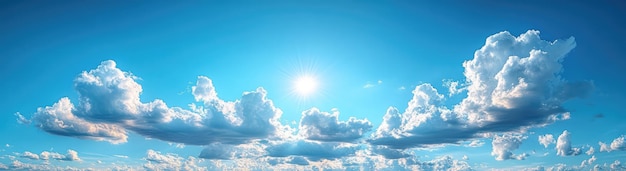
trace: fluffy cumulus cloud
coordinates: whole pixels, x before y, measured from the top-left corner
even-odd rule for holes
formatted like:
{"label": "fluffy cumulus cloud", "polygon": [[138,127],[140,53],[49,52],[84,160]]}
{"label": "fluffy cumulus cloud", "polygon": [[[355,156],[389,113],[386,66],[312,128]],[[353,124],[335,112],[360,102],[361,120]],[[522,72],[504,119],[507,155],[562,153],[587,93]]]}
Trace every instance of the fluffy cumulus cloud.
{"label": "fluffy cumulus cloud", "polygon": [[584,160],[582,161],[580,166],[581,168],[584,167],[588,166],[594,163],[597,159],[595,156],[592,156],[592,157],[586,160]]}
{"label": "fluffy cumulus cloud", "polygon": [[302,115],[299,126],[299,134],[307,139],[312,140],[334,142],[351,142],[361,138],[363,134],[370,131],[373,125],[366,119],[361,120],[351,117],[346,121],[338,121],[339,111],[333,108],[332,113],[320,112],[316,107],[303,112]]}
{"label": "fluffy cumulus cloud", "polygon": [[17,155],[23,158],[26,158],[36,160],[48,160],[52,159],[54,160],[75,161],[81,161],[81,160],[78,155],[78,154],[79,153],[74,150],[68,149],[66,154],[64,155],[59,153],[53,152],[44,151],[39,154],[34,153],[27,151],[21,154],[17,153]]}
{"label": "fluffy cumulus cloud", "polygon": [[566,130],[564,130],[562,134],[558,137],[556,145],[557,155],[564,156],[577,155],[581,154],[582,150],[579,148],[572,148],[571,143],[571,134]]}
{"label": "fluffy cumulus cloud", "polygon": [[25,151],[24,153],[20,155],[20,157],[32,159],[37,160],[39,160],[39,155],[37,154],[32,153],[28,151]]}
{"label": "fluffy cumulus cloud", "polygon": [[531,30],[517,37],[507,32],[503,32],[490,36],[483,47],[475,52],[474,59],[464,62],[465,74],[468,84],[468,96],[454,110],[462,115],[467,116],[468,122],[480,125],[487,129],[494,131],[508,131],[521,127],[548,123],[552,121],[550,116],[566,112],[560,105],[565,101],[574,97],[583,97],[591,91],[593,86],[590,82],[568,82],[560,78],[559,74],[563,70],[561,63],[566,55],[577,45],[572,37],[564,40],[556,40],[551,42],[542,40],[539,36],[539,31]]}
{"label": "fluffy cumulus cloud", "polygon": [[74,137],[84,139],[88,139],[102,141],[108,141],[112,143],[119,143],[127,141],[127,135],[126,130],[119,126],[114,124],[98,123],[93,123],[77,116],[74,113],[75,108],[68,98],[64,97],[51,106],[47,106],[43,108],[38,108],[33,117],[33,119],[35,126],[47,132],[58,135]]}
{"label": "fluffy cumulus cloud", "polygon": [[372,135],[370,143],[377,145],[384,145],[394,148],[407,148],[425,146],[436,144],[456,143],[489,134],[482,133],[499,132],[509,132],[536,126],[542,126],[558,120],[566,120],[570,114],[561,106],[563,102],[576,97],[584,97],[592,91],[594,86],[591,82],[571,82],[561,79],[560,74],[563,69],[561,63],[566,55],[575,47],[574,37],[563,40],[547,41],[541,39],[538,31],[531,30],[516,37],[505,31],[488,37],[483,47],[475,52],[473,59],[463,63],[467,96],[460,103],[449,109],[443,105],[444,96],[440,94],[429,84],[418,85],[413,91],[413,98],[409,101],[407,109],[402,113],[394,107],[389,108],[383,118],[383,122]]}
{"label": "fluffy cumulus cloud", "polygon": [[76,151],[72,150],[68,150],[68,152],[65,156],[64,160],[73,161],[78,161],[82,160],[78,157],[78,153]]}
{"label": "fluffy cumulus cloud", "polygon": [[43,151],[42,153],[41,151],[40,158],[43,160],[47,160],[54,159],[59,160],[64,158],[65,156],[59,153],[53,152]]}
{"label": "fluffy cumulus cloud", "polygon": [[261,88],[251,92],[245,92],[239,101],[226,102],[219,99],[210,79],[202,76],[198,77],[197,85],[192,88],[196,100],[204,102],[204,106],[196,107],[191,110],[187,110],[177,107],[168,107],[164,101],[157,99],[147,103],[142,103],[139,97],[143,87],[135,81],[136,77],[127,72],[120,70],[114,61],[104,61],[95,69],[81,73],[74,81],[75,88],[79,94],[78,105],[73,104],[68,98],[63,98],[53,105],[38,109],[32,119],[37,127],[48,132],[59,135],[88,139],[109,141],[113,143],[127,142],[127,130],[133,131],[146,137],[159,139],[171,142],[196,145],[204,145],[215,143],[242,144],[254,139],[268,138],[276,133],[280,126],[278,119],[282,113],[279,109],[275,108],[272,102],[266,98],[266,91]]}
{"label": "fluffy cumulus cloud", "polygon": [[436,89],[430,84],[423,84],[416,87],[413,91],[413,98],[409,101],[407,109],[403,113],[391,106],[383,117],[383,121],[374,133],[369,141],[375,145],[383,145],[395,148],[406,148],[424,146],[445,143],[453,143],[474,137],[475,130],[471,129],[464,129],[467,127],[462,126],[461,121],[452,111],[440,105],[445,96],[438,93]]}
{"label": "fluffy cumulus cloud", "polygon": [[538,138],[539,143],[543,145],[546,149],[550,144],[556,143],[555,142],[554,138],[552,134],[546,134],[544,135],[540,135]]}
{"label": "fluffy cumulus cloud", "polygon": [[623,135],[613,140],[610,145],[602,142],[599,142],[601,152],[609,152],[617,150],[626,150],[626,147],[625,136]]}
{"label": "fluffy cumulus cloud", "polygon": [[504,134],[500,136],[497,136],[499,135],[494,136],[492,143],[492,150],[491,154],[493,157],[494,155],[496,160],[506,160],[510,159],[523,160],[529,155],[525,153],[524,153],[517,155],[513,154],[512,151],[518,149],[524,139],[528,138],[527,137],[520,135]]}

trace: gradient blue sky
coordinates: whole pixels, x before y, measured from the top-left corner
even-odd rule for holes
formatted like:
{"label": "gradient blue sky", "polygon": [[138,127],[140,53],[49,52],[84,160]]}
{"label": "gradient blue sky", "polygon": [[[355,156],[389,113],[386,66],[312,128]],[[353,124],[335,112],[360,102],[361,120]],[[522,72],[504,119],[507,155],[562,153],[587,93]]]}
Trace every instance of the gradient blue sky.
{"label": "gradient blue sky", "polygon": [[[189,1],[1,1],[0,6],[0,81],[0,169],[48,170],[56,168],[157,170],[161,169],[222,170],[241,168],[256,170],[278,169],[391,170],[494,170],[626,169],[626,145],[625,78],[626,32],[626,4],[622,2],[518,1],[363,2],[301,1],[231,2]],[[294,81],[304,75],[311,75],[319,81],[316,91],[305,97],[294,91]],[[52,107],[68,98],[75,108]],[[546,147],[540,143],[547,133],[554,140],[544,139]],[[450,86],[459,89],[458,93],[451,93]]]}

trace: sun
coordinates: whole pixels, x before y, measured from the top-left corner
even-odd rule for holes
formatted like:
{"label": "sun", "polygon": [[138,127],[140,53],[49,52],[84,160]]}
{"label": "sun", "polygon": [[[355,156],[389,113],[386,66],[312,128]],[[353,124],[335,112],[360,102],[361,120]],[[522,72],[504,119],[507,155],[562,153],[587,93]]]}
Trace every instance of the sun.
{"label": "sun", "polygon": [[318,81],[314,78],[316,77],[308,76],[309,75],[305,76],[301,76],[297,78],[294,82],[294,89],[296,93],[303,97],[305,97],[309,96],[316,91],[318,85]]}

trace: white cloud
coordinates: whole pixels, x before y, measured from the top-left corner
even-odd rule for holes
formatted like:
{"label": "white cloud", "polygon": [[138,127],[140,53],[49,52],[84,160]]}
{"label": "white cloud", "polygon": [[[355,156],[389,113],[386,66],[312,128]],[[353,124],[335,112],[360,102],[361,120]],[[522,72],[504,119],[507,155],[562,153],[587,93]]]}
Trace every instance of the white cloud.
{"label": "white cloud", "polygon": [[622,166],[620,161],[619,160],[615,160],[611,165],[610,163],[610,168],[613,170],[622,169],[626,169],[626,167]]}
{"label": "white cloud", "polygon": [[557,155],[563,156],[578,155],[580,154],[582,150],[579,148],[573,148],[571,147],[570,134],[567,130],[564,130],[562,134],[558,137],[556,145]]}
{"label": "white cloud", "polygon": [[332,113],[322,112],[316,108],[312,108],[303,112],[299,127],[299,135],[307,139],[311,140],[335,142],[352,142],[362,137],[364,133],[369,132],[372,127],[371,123],[366,119],[358,119],[351,117],[346,121],[338,121],[339,111],[335,109],[332,110]]}
{"label": "white cloud", "polygon": [[128,156],[124,155],[112,155],[115,157],[122,158],[126,158],[124,159],[130,158]]}
{"label": "white cloud", "polygon": [[612,151],[612,150],[609,145],[606,144],[602,142],[597,143],[600,145],[600,152],[608,152]]}
{"label": "white cloud", "polygon": [[78,157],[78,153],[76,151],[69,149],[71,150],[66,151],[69,152],[65,155],[65,159],[64,157],[63,160],[74,161],[78,161],[82,160]]}
{"label": "white cloud", "polygon": [[216,92],[212,82],[208,77],[203,76],[199,76],[198,78],[195,86],[192,86],[192,94],[193,94],[196,101],[201,101],[208,102],[219,101],[219,99],[217,96],[217,92]]}
{"label": "white cloud", "polygon": [[181,164],[182,157],[180,157],[177,155],[169,153],[167,154],[161,154],[161,152],[155,151],[151,149],[150,149],[146,152],[146,156],[145,158],[148,162],[152,162],[161,164],[165,164],[173,166],[180,166]]}
{"label": "white cloud", "polygon": [[197,107],[193,105],[191,111],[176,107],[169,107],[161,100],[157,99],[148,103],[141,103],[139,96],[143,88],[135,81],[136,77],[117,68],[115,62],[110,60],[102,62],[96,69],[83,72],[74,81],[75,88],[79,94],[79,103],[75,107],[68,98],[63,98],[51,107],[39,108],[32,118],[36,126],[50,133],[66,136],[119,143],[126,142],[127,136],[126,130],[130,130],[149,138],[155,138],[171,142],[195,145],[205,145],[217,142],[235,144],[247,143],[251,140],[271,137],[276,135],[284,129],[278,120],[282,113],[279,109],[275,108],[272,101],[266,98],[267,93],[262,87],[250,92],[244,92],[240,100],[232,102],[226,102],[219,99],[210,79],[199,75],[197,85],[192,87],[193,94],[196,100],[204,102],[204,106]]}
{"label": "white cloud", "polygon": [[383,82],[382,80],[378,80],[376,83],[372,83],[368,82],[362,87],[364,88],[371,88],[382,84]]}
{"label": "white cloud", "polygon": [[440,94],[429,84],[423,84],[416,87],[413,92],[413,98],[409,101],[407,109],[402,114],[396,108],[390,108],[383,118],[383,122],[372,136],[369,142],[375,145],[384,145],[394,148],[408,148],[450,143],[454,144],[474,138],[484,137],[484,133],[515,132],[532,127],[544,126],[558,120],[564,120],[570,118],[570,114],[560,105],[564,102],[575,97],[585,97],[593,88],[593,84],[589,82],[569,82],[561,78],[562,67],[561,63],[566,54],[570,52],[575,46],[574,37],[563,40],[545,41],[539,37],[539,31],[530,30],[516,37],[507,32],[501,32],[488,37],[483,47],[475,52],[473,59],[462,63],[465,70],[467,97],[453,108],[449,109],[443,105],[444,96]]}
{"label": "white cloud", "polygon": [[500,135],[502,136],[495,135],[492,142],[492,150],[491,154],[493,157],[494,155],[496,160],[506,160],[510,159],[523,160],[529,155],[525,153],[517,155],[513,154],[512,151],[518,149],[524,139],[528,138],[527,137],[520,135],[506,134]]}
{"label": "white cloud", "polygon": [[27,118],[20,114],[20,112],[16,112],[15,115],[17,118],[16,117],[17,122],[21,124],[25,124],[27,125],[31,123],[31,120],[27,119]]}
{"label": "white cloud", "polygon": [[38,165],[26,163],[23,163],[18,160],[13,160],[11,164],[8,168],[14,170],[51,170],[53,169],[49,167],[44,165]]}
{"label": "white cloud", "polygon": [[27,151],[21,154],[17,154],[21,157],[36,160],[40,160],[38,159],[45,160],[49,160],[51,159],[69,161],[78,161],[82,160],[79,157],[77,152],[73,150],[69,149],[68,150],[66,155],[64,155],[54,152],[42,151],[39,155],[31,152]]}
{"label": "white cloud", "polygon": [[404,113],[400,113],[396,108],[390,107],[387,112],[383,117],[383,121],[374,133],[369,141],[375,145],[383,145],[395,148],[407,148],[421,146],[425,146],[444,143],[457,143],[458,141],[468,139],[474,137],[473,132],[467,132],[475,130],[463,128],[460,124],[461,121],[448,109],[440,105],[444,98],[444,96],[438,93],[436,89],[429,84],[423,84],[416,87],[413,91],[413,98],[409,101],[408,106]]}
{"label": "white cloud", "polygon": [[588,150],[587,152],[586,150],[586,154],[588,155],[592,155],[596,152],[595,151],[594,147],[590,147]]}
{"label": "white cloud", "polygon": [[208,170],[204,167],[200,167],[196,164],[198,164],[199,160],[195,158],[190,156],[186,159],[182,158],[175,154],[167,153],[168,154],[163,154],[160,152],[149,149],[147,152],[145,157],[146,163],[143,165],[145,169],[150,170]]}
{"label": "white cloud", "polygon": [[585,167],[589,165],[590,165],[596,161],[598,159],[594,156],[592,156],[592,157],[586,160],[583,160],[581,163],[580,167],[583,168],[581,167]]}
{"label": "white cloud", "polygon": [[570,112],[566,112],[562,114],[562,116],[561,120],[567,120],[571,119],[571,115]]}
{"label": "white cloud", "polygon": [[503,32],[490,36],[483,47],[475,52],[474,59],[463,63],[468,84],[468,96],[454,109],[458,113],[466,114],[469,122],[486,126],[496,131],[507,131],[526,126],[549,123],[548,118],[553,115],[566,112],[561,108],[561,103],[571,98],[584,96],[594,87],[590,82],[578,83],[569,83],[561,79],[559,75],[562,70],[561,63],[566,54],[575,47],[574,38],[550,42],[539,39],[539,31],[531,30],[517,37],[512,36],[509,32]]}
{"label": "white cloud", "polygon": [[480,147],[484,145],[485,143],[484,141],[480,140],[473,140],[466,146],[473,147]]}
{"label": "white cloud", "polygon": [[623,135],[613,140],[610,145],[608,145],[602,142],[599,142],[601,152],[609,152],[617,150],[626,150],[626,147],[625,136]]}
{"label": "white cloud", "polygon": [[52,159],[61,160],[66,157],[65,156],[59,153],[53,152],[44,151],[40,153],[40,156],[42,160],[47,160]]}
{"label": "white cloud", "polygon": [[44,108],[38,108],[32,119],[35,125],[39,128],[47,132],[58,135],[75,137],[83,139],[88,139],[100,141],[108,141],[115,144],[125,142],[127,141],[127,134],[125,130],[119,126],[113,124],[99,123],[92,123],[76,116],[73,112],[75,109],[73,105],[67,97],[62,98],[56,103],[51,106],[47,106]]}
{"label": "white cloud", "polygon": [[458,94],[462,92],[467,90],[467,86],[466,86],[458,81],[453,81],[448,79],[444,79],[446,80],[443,80],[443,86],[448,88],[448,96],[452,96],[456,94]]}
{"label": "white cloud", "polygon": [[[266,98],[267,92],[262,88],[258,88],[252,92],[246,92],[242,95],[241,99],[233,102],[226,102],[217,98],[216,93],[207,89],[213,90],[210,80],[206,77],[200,76],[198,79],[198,86],[194,86],[194,94],[196,99],[203,100],[204,104],[204,108],[196,108],[194,112],[175,107],[173,108],[168,108],[163,101],[157,100],[149,104],[151,111],[146,111],[143,118],[140,120],[142,124],[126,126],[131,130],[148,137],[161,139],[162,140],[193,145],[205,145],[213,143],[218,143],[239,144],[246,143],[252,140],[267,138],[278,135],[283,128],[279,121],[282,111],[274,106],[272,101]],[[158,120],[155,122],[150,120]]]}
{"label": "white cloud", "polygon": [[[191,90],[196,101],[203,105],[190,104],[190,109],[168,106],[164,101],[157,99],[143,103],[139,96],[143,90],[136,77],[118,68],[114,61],[104,61],[95,69],[83,72],[73,82],[79,98],[74,105],[66,96],[51,106],[39,108],[30,120],[16,112],[18,122],[32,124],[45,131],[53,134],[114,143],[127,142],[127,130],[149,138],[153,138],[175,143],[206,146],[200,154],[201,158],[249,161],[240,151],[264,149],[254,154],[255,158],[280,158],[285,159],[282,163],[308,164],[314,168],[323,163],[332,164],[346,157],[350,158],[367,149],[353,143],[371,130],[371,123],[364,119],[351,118],[346,121],[338,121],[338,111],[328,113],[313,109],[304,112],[299,127],[299,136],[308,140],[293,138],[292,129],[279,123],[282,112],[267,97],[267,92],[262,88],[243,93],[241,99],[230,102],[220,99],[210,79],[200,75]],[[547,125],[557,120],[570,119],[570,115],[560,104],[575,97],[583,97],[594,88],[591,82],[569,82],[561,78],[562,63],[564,56],[576,46],[573,38],[549,42],[540,39],[538,31],[531,30],[517,37],[507,32],[498,33],[488,37],[483,47],[475,52],[474,58],[463,63],[465,82],[450,81],[448,87],[449,95],[467,91],[467,97],[450,109],[444,104],[445,96],[441,94],[429,83],[416,86],[406,109],[402,112],[392,106],[388,109],[381,124],[367,141],[376,148],[369,149],[378,161],[394,158],[392,162],[416,168],[455,168],[464,169],[466,165],[448,157],[429,162],[421,162],[406,156],[405,149],[417,147],[430,147],[445,144],[457,144],[502,133],[502,136],[494,136],[492,155],[500,159],[523,159],[527,154],[512,155],[526,137],[511,134],[527,128]],[[148,150],[146,169],[162,169],[162,163],[182,167],[187,160],[195,164],[196,158],[184,159],[175,155]],[[79,160],[77,153],[68,151],[62,158]],[[58,153],[46,153],[47,158],[56,158]],[[223,164],[229,162],[216,160],[211,162]],[[567,146],[571,152],[577,149]],[[564,144],[557,142],[557,148]],[[44,158],[43,151],[39,158]]]}
{"label": "white cloud", "polygon": [[555,143],[555,141],[552,134],[546,134],[544,135],[540,135],[538,138],[539,143],[543,145],[544,147],[545,148],[546,148],[551,144]]}
{"label": "white cloud", "polygon": [[360,151],[354,156],[343,158],[342,162],[345,169],[343,170],[377,170],[394,171],[403,170],[407,171],[416,170],[443,170],[454,171],[473,170],[470,166],[466,161],[462,160],[456,160],[449,156],[442,156],[434,157],[434,159],[427,161],[420,161],[417,157],[413,155],[408,157],[393,159],[387,159],[380,155],[372,155],[366,151]]}
{"label": "white cloud", "polygon": [[20,157],[28,158],[30,159],[39,160],[39,155],[37,154],[32,153],[28,151],[25,151]]}
{"label": "white cloud", "polygon": [[626,150],[625,136],[621,136],[613,140],[610,146],[612,150]]}

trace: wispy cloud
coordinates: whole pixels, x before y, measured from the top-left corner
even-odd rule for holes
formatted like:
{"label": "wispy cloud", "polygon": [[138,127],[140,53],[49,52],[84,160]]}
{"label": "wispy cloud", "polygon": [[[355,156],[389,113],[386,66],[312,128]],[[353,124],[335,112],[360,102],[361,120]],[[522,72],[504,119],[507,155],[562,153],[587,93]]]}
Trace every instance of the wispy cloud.
{"label": "wispy cloud", "polygon": [[362,87],[365,88],[371,88],[382,84],[384,82],[381,80],[379,80],[374,83],[368,82]]}

